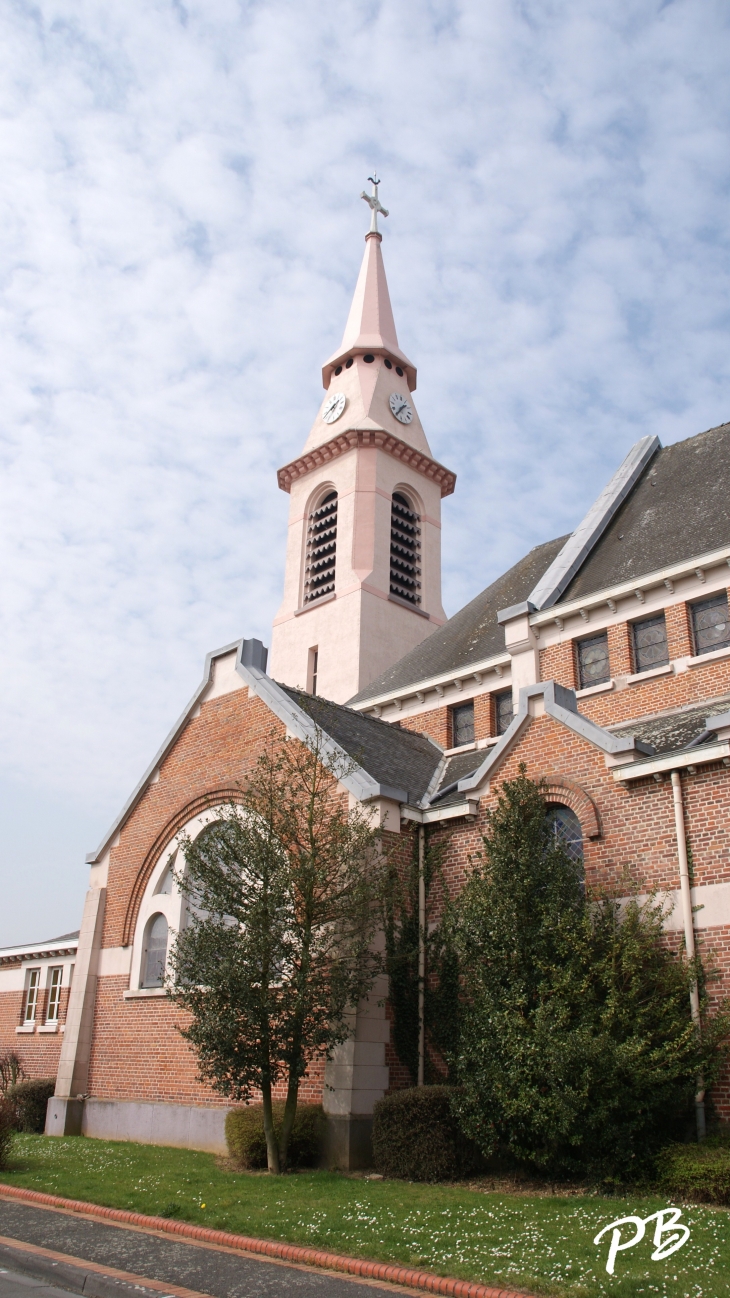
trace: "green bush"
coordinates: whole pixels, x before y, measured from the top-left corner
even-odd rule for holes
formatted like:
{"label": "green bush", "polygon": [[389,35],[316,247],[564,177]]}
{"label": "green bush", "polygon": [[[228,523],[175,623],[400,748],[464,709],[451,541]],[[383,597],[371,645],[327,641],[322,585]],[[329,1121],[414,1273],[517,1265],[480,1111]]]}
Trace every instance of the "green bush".
{"label": "green bush", "polygon": [[374,1111],[373,1138],[374,1163],[377,1171],[388,1177],[421,1181],[438,1181],[454,1179],[467,1175],[479,1166],[480,1159],[476,1148],[463,1134],[453,1113],[451,1101],[454,1089],[441,1084],[397,1091],[376,1103]]}
{"label": "green bush", "polygon": [[10,1089],[8,1096],[14,1112],[14,1126],[20,1132],[43,1134],[45,1129],[47,1102],[55,1093],[55,1079],[28,1079],[18,1083]]}
{"label": "green bush", "polygon": [[[267,1168],[267,1155],[263,1121],[263,1105],[257,1104],[233,1109],[228,1113],[225,1126],[226,1140],[230,1156],[240,1167],[248,1169]],[[304,1167],[317,1166],[320,1161],[323,1146],[325,1121],[323,1107],[318,1104],[298,1103],[294,1123],[289,1143],[288,1158],[288,1167]],[[284,1113],[284,1102],[273,1102],[274,1127],[278,1140]]]}
{"label": "green bush", "polygon": [[0,1169],[6,1169],[15,1126],[15,1112],[11,1101],[6,1098],[0,1098]]}
{"label": "green bush", "polygon": [[688,1199],[697,1202],[720,1204],[730,1204],[730,1144],[726,1136],[711,1136],[700,1144],[676,1144],[663,1149],[657,1158],[657,1189],[673,1198]]}

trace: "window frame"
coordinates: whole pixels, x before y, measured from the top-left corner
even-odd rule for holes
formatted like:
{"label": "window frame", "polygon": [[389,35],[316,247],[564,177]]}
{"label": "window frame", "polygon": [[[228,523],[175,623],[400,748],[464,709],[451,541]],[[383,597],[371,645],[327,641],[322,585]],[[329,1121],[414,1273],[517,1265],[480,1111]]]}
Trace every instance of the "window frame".
{"label": "window frame", "polygon": [[[634,674],[640,674],[669,664],[670,660],[665,609],[654,614],[631,622],[630,627],[632,662]],[[656,662],[650,663],[645,666],[640,666],[639,654],[640,650],[637,644],[637,631],[641,628],[661,621],[664,627],[664,642],[666,654],[663,662]]]}
{"label": "window frame", "polygon": [[[170,943],[170,927],[167,917],[162,910],[158,910],[150,916],[145,926],[145,932],[142,956],[140,988],[144,990],[152,990],[164,987]],[[154,949],[152,945],[152,933],[159,920],[164,921],[165,927],[164,957],[160,962],[162,966],[158,981],[149,981],[149,961]],[[157,896],[164,895],[158,893]],[[162,950],[161,946],[157,949]]]}
{"label": "window frame", "polygon": [[47,973],[46,1004],[45,1023],[49,1025],[58,1025],[60,1018],[61,992],[63,985],[63,965],[59,966],[49,966]]}
{"label": "window frame", "polygon": [[[494,692],[492,696],[493,728],[493,735],[500,737],[506,733],[510,725],[514,719],[514,699],[512,687]],[[504,729],[500,729],[500,699],[505,701],[509,696],[510,714],[510,719],[507,725]]]}
{"label": "window frame", "polygon": [[[730,647],[730,604],[727,589],[724,588],[702,599],[691,601],[689,605],[689,619],[692,643],[693,656],[698,657],[713,652]],[[703,648],[699,648],[695,614],[703,607],[707,608],[721,604],[723,600],[728,614],[725,620],[726,630],[726,637],[723,643],[720,643]]]}
{"label": "window frame", "polygon": [[[574,650],[575,666],[578,685],[578,689],[582,690],[606,683],[611,680],[611,667],[607,628],[590,635],[574,640]],[[584,680],[582,668],[581,649],[586,646],[596,643],[600,640],[605,642],[606,650],[606,675],[599,680]]]}
{"label": "window frame", "polygon": [[41,965],[26,969],[23,1008],[21,1022],[23,1026],[34,1025],[37,1021],[37,1015],[39,1000],[41,974],[42,970]]}
{"label": "window frame", "polygon": [[[475,742],[476,738],[475,733],[475,713],[474,700],[470,699],[456,705],[452,705],[450,712],[451,748],[460,748],[465,747]],[[465,714],[467,711],[471,711],[471,738],[457,741],[457,713]]]}

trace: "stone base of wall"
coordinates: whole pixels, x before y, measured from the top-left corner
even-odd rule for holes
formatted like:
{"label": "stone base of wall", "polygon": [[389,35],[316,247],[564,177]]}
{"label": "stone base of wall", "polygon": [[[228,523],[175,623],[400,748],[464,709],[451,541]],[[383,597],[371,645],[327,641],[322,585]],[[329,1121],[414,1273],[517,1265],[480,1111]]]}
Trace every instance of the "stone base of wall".
{"label": "stone base of wall", "polygon": [[372,1116],[336,1116],[328,1113],[325,1140],[324,1163],[329,1170],[350,1171],[372,1167],[372,1134],[373,1120]]}
{"label": "stone base of wall", "polygon": [[85,1100],[81,1131],[86,1136],[97,1138],[194,1149],[221,1154],[227,1154],[224,1126],[228,1109],[224,1108],[144,1102],[101,1100],[90,1097]]}
{"label": "stone base of wall", "polygon": [[82,1134],[82,1127],[84,1104],[83,1100],[53,1096],[48,1101],[46,1119],[45,1134],[52,1136],[78,1135]]}

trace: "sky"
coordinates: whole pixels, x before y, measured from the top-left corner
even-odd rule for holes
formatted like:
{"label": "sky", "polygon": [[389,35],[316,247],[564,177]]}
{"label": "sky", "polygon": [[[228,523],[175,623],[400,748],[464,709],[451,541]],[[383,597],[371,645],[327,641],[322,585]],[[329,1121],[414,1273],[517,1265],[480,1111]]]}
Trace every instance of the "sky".
{"label": "sky", "polygon": [[730,9],[718,0],[264,0],[36,0],[11,0],[0,10],[0,356],[0,946],[45,938],[77,928],[89,870],[84,864],[199,683],[206,651],[245,635],[267,642],[281,593],[288,498],[276,486],[276,469],[298,455],[322,399],[321,364],[340,342],[370,215],[358,195],[377,167],[385,207],[383,250],[401,348],[419,365],[418,409],[435,457],[458,473],[456,494],[443,505],[444,605],[451,614],[533,545],[573,529],[631,445],[648,433],[668,444],[730,419],[728,212]]}

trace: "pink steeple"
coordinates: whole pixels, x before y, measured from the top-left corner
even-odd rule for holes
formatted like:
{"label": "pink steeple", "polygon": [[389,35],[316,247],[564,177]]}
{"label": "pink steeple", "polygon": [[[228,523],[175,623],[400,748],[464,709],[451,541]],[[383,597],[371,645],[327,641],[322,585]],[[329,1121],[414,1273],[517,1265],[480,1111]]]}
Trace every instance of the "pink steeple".
{"label": "pink steeple", "polygon": [[333,369],[355,353],[370,352],[377,355],[387,355],[402,366],[406,373],[409,390],[416,388],[416,368],[399,348],[381,249],[382,235],[372,229],[366,236],[366,247],[349,315],[340,347],[323,367],[323,386],[328,389]]}

